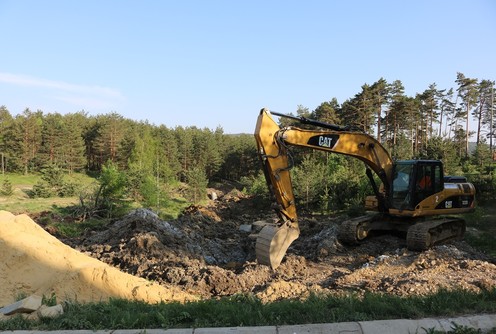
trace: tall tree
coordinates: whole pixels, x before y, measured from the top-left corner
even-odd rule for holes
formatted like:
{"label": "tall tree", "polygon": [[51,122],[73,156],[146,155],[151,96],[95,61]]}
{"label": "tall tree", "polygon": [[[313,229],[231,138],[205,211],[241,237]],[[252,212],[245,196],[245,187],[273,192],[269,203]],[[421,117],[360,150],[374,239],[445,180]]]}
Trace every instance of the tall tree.
{"label": "tall tree", "polygon": [[117,154],[121,143],[126,134],[126,124],[122,116],[114,112],[106,115],[98,115],[96,124],[97,133],[93,143],[97,159],[97,164],[100,168],[105,162],[109,161],[116,162],[118,157]]}
{"label": "tall tree", "polygon": [[458,72],[456,82],[458,86],[457,92],[461,99],[463,108],[461,115],[465,117],[465,155],[467,158],[469,151],[469,135],[470,137],[469,120],[470,112],[477,102],[478,92],[478,86],[477,79],[469,78],[465,77],[462,73]]}
{"label": "tall tree", "polygon": [[222,165],[219,172],[222,178],[235,181],[239,180],[243,177],[250,176],[255,176],[260,169],[260,162],[257,153],[256,143],[253,135],[243,134],[239,135],[224,135],[225,147],[225,153]]}
{"label": "tall tree", "polygon": [[192,143],[195,166],[199,167],[205,171],[207,178],[210,178],[219,171],[221,164],[223,143],[221,139],[223,129],[219,127],[213,132],[207,128],[200,130],[196,128],[192,129],[193,139]]}
{"label": "tall tree", "polygon": [[440,110],[439,117],[439,128],[438,137],[446,137],[448,133],[447,129],[443,130],[443,124],[447,127],[453,117],[455,109],[455,104],[453,98],[454,92],[452,87],[448,91],[444,90],[439,91],[439,97],[440,101],[439,106]]}
{"label": "tall tree", "polygon": [[339,124],[340,122],[336,112],[340,107],[335,97],[331,101],[327,101],[320,104],[311,114],[311,118],[327,123],[332,124]]}
{"label": "tall tree", "polygon": [[345,101],[342,105],[338,113],[338,117],[343,125],[355,127],[362,130],[363,132],[370,133],[375,122],[374,121],[375,111],[373,107],[373,98],[371,89],[369,85],[363,84],[361,92],[357,94],[352,98]]}
{"label": "tall tree", "polygon": [[126,150],[130,149],[127,167],[128,183],[128,188],[132,197],[136,200],[140,201],[152,198],[158,199],[160,197],[155,195],[160,188],[161,180],[158,170],[157,147],[157,143],[151,132],[151,127],[145,124],[141,124],[133,129],[134,136],[128,145],[126,145]]}
{"label": "tall tree", "polygon": [[62,154],[62,148],[66,140],[65,136],[64,122],[61,114],[57,113],[50,113],[43,116],[42,133],[42,145],[39,152],[39,155],[42,165],[55,165],[60,166],[62,161],[61,152]]}
{"label": "tall tree", "polygon": [[389,138],[389,143],[390,147],[394,148],[397,143],[397,138],[402,127],[405,124],[407,113],[405,113],[405,101],[406,97],[404,94],[404,87],[401,81],[397,80],[391,84],[390,89],[391,100],[388,113],[385,118],[386,128],[385,132],[385,136],[386,142]]}
{"label": "tall tree", "polygon": [[9,138],[12,136],[14,120],[12,116],[8,110],[5,106],[0,106],[0,166],[1,170],[0,172],[4,173],[7,168],[6,163],[9,153],[15,153],[13,152],[8,152],[15,148],[11,146],[9,142],[10,142]]}
{"label": "tall tree", "polygon": [[419,95],[421,105],[421,109],[420,109],[422,117],[425,121],[425,125],[426,131],[425,141],[426,141],[433,136],[434,123],[438,121],[439,111],[439,105],[438,101],[441,93],[437,88],[435,83],[432,83],[424,92]]}
{"label": "tall tree", "polygon": [[[492,153],[493,151],[494,138],[496,137],[496,128],[495,119],[496,115],[494,102],[495,102],[494,94],[494,90],[495,81],[492,81],[490,98],[487,101],[484,115],[483,124],[487,127],[488,131],[489,143],[489,148]],[[494,156],[493,160],[496,160],[496,151]]]}
{"label": "tall tree", "polygon": [[[280,118],[279,119],[279,126],[281,127],[296,126],[301,128],[305,128],[309,126],[302,124],[296,120],[291,119],[283,117],[282,117]],[[311,113],[308,107],[306,107],[302,105],[298,105],[297,108],[296,112],[296,116],[300,117],[309,118],[311,117]],[[291,111],[288,115],[294,116],[294,115]]]}
{"label": "tall tree", "polygon": [[379,142],[381,142],[382,122],[382,118],[383,106],[388,103],[389,86],[387,82],[384,78],[381,78],[371,86],[372,100],[373,109],[375,109],[376,115],[376,119],[377,133],[376,137]]}
{"label": "tall tree", "polygon": [[487,133],[491,133],[491,127],[489,126],[490,122],[494,84],[492,81],[486,80],[481,80],[479,84],[479,93],[478,106],[473,111],[472,115],[476,119],[477,123],[476,137],[477,141],[477,148],[481,141],[482,134],[484,131],[484,127],[488,127]]}
{"label": "tall tree", "polygon": [[205,172],[200,166],[195,166],[186,172],[186,181],[188,185],[187,193],[191,201],[196,204],[200,202],[205,199],[206,195],[206,190],[208,183],[208,179]]}
{"label": "tall tree", "polygon": [[61,154],[63,161],[63,166],[71,173],[74,171],[81,171],[86,166],[85,153],[85,145],[83,136],[83,132],[87,129],[87,114],[83,111],[73,113],[68,113],[63,116],[64,126],[64,131],[63,136],[65,139],[61,149]]}
{"label": "tall tree", "polygon": [[170,129],[163,125],[162,125],[155,129],[154,136],[158,142],[158,168],[160,177],[167,181],[171,181],[177,177],[181,169],[181,164],[179,159],[179,155],[178,142],[173,129]]}
{"label": "tall tree", "polygon": [[20,146],[21,152],[20,154],[24,172],[24,174],[27,174],[32,163],[35,163],[35,159],[42,143],[42,124],[43,120],[42,115],[42,111],[33,112],[26,108],[21,115],[16,116],[16,123],[18,127],[18,132],[20,135]]}
{"label": "tall tree", "polygon": [[193,138],[193,131],[196,130],[196,127],[190,128],[184,128],[179,126],[175,128],[175,134],[178,145],[178,156],[181,167],[180,173],[179,177],[181,181],[186,181],[186,173],[189,169],[193,167],[194,163]]}

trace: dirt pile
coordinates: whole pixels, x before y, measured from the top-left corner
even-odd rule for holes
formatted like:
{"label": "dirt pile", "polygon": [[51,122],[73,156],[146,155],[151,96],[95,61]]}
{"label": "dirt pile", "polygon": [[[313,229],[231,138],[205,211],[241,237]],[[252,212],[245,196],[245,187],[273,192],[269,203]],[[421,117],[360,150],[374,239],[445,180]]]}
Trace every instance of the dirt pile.
{"label": "dirt pile", "polygon": [[27,290],[31,293],[72,297],[81,301],[107,297],[111,295],[126,298],[177,300],[192,298],[213,298],[249,292],[265,302],[288,298],[304,298],[311,293],[326,294],[340,294],[348,291],[388,293],[401,296],[430,294],[442,289],[463,289],[474,291],[496,287],[496,261],[476,251],[463,241],[437,246],[425,252],[408,252],[404,237],[390,234],[375,235],[358,246],[343,245],[337,239],[337,231],[341,219],[300,215],[301,235],[291,246],[281,265],[275,271],[256,262],[254,249],[256,244],[247,227],[257,221],[273,222],[276,217],[270,209],[257,207],[252,199],[235,190],[223,191],[217,189],[206,207],[191,206],[177,219],[165,222],[150,210],[140,209],[98,231],[89,231],[82,237],[63,241],[68,247],[36,226],[27,217],[19,216],[14,218],[3,212],[0,221],[0,251],[5,259],[0,265],[1,305],[6,300],[11,301],[13,292]]}
{"label": "dirt pile", "polygon": [[407,250],[405,240],[400,236],[384,234],[376,236],[355,247],[343,245],[336,239],[339,219],[331,220],[300,216],[301,235],[290,248],[280,267],[275,271],[256,263],[254,251],[256,243],[245,230],[247,225],[260,220],[273,221],[275,217],[269,210],[261,210],[254,206],[249,198],[238,192],[221,194],[206,207],[189,207],[179,219],[167,222],[161,221],[152,211],[138,210],[109,226],[107,230],[89,234],[80,240],[66,240],[76,249],[131,274],[151,280],[163,285],[173,285],[185,292],[205,298],[227,296],[239,293],[253,293],[265,302],[286,298],[303,298],[312,293],[334,294],[351,290],[378,292],[406,296],[432,293],[440,289],[465,289],[475,291],[485,288],[496,287],[496,267],[494,260],[473,250],[464,241],[438,246],[425,252],[412,252]]}
{"label": "dirt pile", "polygon": [[113,267],[77,251],[66,245],[45,231],[26,215],[15,216],[7,211],[0,211],[0,252],[2,259],[0,266],[0,305],[6,305],[13,302],[21,296],[34,294],[49,297],[54,293],[58,300],[76,300],[82,302],[105,300],[111,297],[140,300],[151,302],[178,300],[191,300],[195,298],[173,286],[161,285],[124,273]]}

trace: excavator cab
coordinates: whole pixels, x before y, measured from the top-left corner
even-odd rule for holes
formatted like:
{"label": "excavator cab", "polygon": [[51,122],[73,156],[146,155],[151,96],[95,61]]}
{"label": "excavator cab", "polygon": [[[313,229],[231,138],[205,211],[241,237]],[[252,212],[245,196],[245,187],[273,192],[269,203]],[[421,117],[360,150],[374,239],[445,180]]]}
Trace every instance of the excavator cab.
{"label": "excavator cab", "polygon": [[443,177],[443,171],[442,162],[437,160],[406,160],[396,162],[393,167],[393,179],[390,200],[390,208],[401,210],[414,210],[419,203],[430,196],[442,191],[444,186]]}

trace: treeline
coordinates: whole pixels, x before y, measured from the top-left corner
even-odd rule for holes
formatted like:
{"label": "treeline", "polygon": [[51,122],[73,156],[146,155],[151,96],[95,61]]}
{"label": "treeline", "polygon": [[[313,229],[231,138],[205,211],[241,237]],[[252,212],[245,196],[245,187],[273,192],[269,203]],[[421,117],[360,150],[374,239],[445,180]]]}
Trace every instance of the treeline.
{"label": "treeline", "polygon": [[[260,169],[253,134],[227,135],[220,127],[214,130],[198,128],[194,126],[170,128],[126,119],[116,113],[94,116],[90,116],[84,111],[66,114],[35,112],[28,109],[13,117],[4,105],[0,110],[0,173],[41,173],[42,181],[35,185],[31,193],[33,197],[78,196],[80,200],[79,215],[84,218],[92,216],[108,217],[124,211],[130,200],[158,210],[167,205],[171,191],[181,182],[187,185],[181,192],[187,200],[196,203],[206,198],[206,187],[210,181],[227,179],[237,181],[244,177],[253,177]],[[75,172],[87,173],[97,177],[97,184],[91,189],[82,189],[81,185],[67,183],[62,176]],[[11,193],[11,186],[8,182],[2,185],[1,193]]]}
{"label": "treeline", "polygon": [[[412,97],[405,94],[402,82],[398,80],[389,83],[382,78],[371,84],[364,84],[359,92],[341,104],[334,98],[321,104],[313,110],[299,105],[296,115],[335,124],[349,126],[372,135],[388,149],[394,159],[407,159],[418,158],[443,160],[446,175],[464,175],[476,185],[480,199],[494,198],[496,187],[494,175],[496,126],[494,118],[494,81],[469,78],[461,73],[456,73],[455,88],[441,89],[434,83],[425,90]],[[323,211],[353,207],[357,209],[362,206],[364,196],[371,193],[367,181],[363,164],[354,159],[325,153],[294,150],[295,167],[292,174],[295,192],[300,202],[309,207],[319,206]],[[283,125],[293,125],[294,121],[282,118]]]}
{"label": "treeline", "polygon": [[[106,164],[110,163],[126,176],[128,193],[138,200],[144,189],[180,181],[202,185],[210,181],[224,179],[244,182],[253,193],[264,192],[266,187],[260,175],[260,167],[252,134],[229,135],[220,128],[214,130],[192,126],[170,128],[124,118],[116,113],[92,116],[83,111],[65,114],[26,110],[14,117],[4,105],[0,109],[0,160],[2,172],[25,173],[39,173],[51,165],[68,173],[77,172],[100,173]],[[374,136],[398,159],[421,158],[443,159],[448,174],[490,175],[495,131],[493,97],[494,81],[467,78],[461,73],[457,73],[455,88],[439,89],[434,82],[424,91],[413,96],[406,96],[402,82],[398,80],[389,83],[382,78],[371,84],[364,84],[356,95],[340,104],[335,98],[322,103],[314,111],[299,105],[295,114],[329,123],[351,126]],[[329,203],[345,205],[343,197],[359,201],[362,193],[367,191],[362,171],[363,167],[357,160],[322,153],[295,150],[296,165],[293,172],[296,192],[299,200],[308,205],[318,204],[325,209],[329,209]],[[292,121],[281,117],[281,125],[290,125]],[[257,110],[253,110],[253,121],[256,122]],[[470,137],[475,137],[473,148]],[[349,196],[343,196],[343,192],[350,192]]]}
{"label": "treeline", "polygon": [[491,151],[493,147],[493,140],[496,138],[493,101],[494,81],[469,78],[458,72],[456,82],[458,88],[439,89],[434,82],[424,91],[413,97],[405,95],[403,83],[399,80],[389,83],[382,78],[372,84],[364,84],[358,94],[341,104],[335,99],[322,103],[313,112],[301,105],[296,113],[302,116],[309,117],[330,123],[352,126],[372,135],[391,151],[393,156],[400,158],[423,157],[431,155],[430,150],[436,140],[454,144],[456,155],[463,160],[470,155],[470,138],[475,137],[474,141],[477,147],[486,144]]}
{"label": "treeline", "polygon": [[4,105],[0,109],[0,153],[3,157],[2,168],[4,172],[27,173],[39,172],[48,165],[56,165],[69,173],[76,172],[100,172],[106,162],[111,161],[122,170],[144,175],[150,175],[166,181],[185,179],[189,170],[200,169],[209,179],[221,178],[238,180],[242,177],[255,172],[257,160],[252,134],[229,135],[224,134],[222,129],[200,129],[194,126],[170,128],[126,119],[116,113],[94,116],[90,116],[84,111],[62,115],[58,113],[50,113],[46,114],[39,110],[35,112],[28,109],[13,117]]}

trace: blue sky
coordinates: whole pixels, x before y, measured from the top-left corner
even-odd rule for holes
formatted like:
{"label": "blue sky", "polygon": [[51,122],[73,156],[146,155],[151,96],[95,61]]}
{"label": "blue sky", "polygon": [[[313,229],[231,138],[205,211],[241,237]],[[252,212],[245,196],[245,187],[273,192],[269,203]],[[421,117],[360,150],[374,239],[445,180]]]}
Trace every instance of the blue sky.
{"label": "blue sky", "polygon": [[424,91],[433,82],[440,88],[456,88],[456,75],[458,71],[471,78],[496,80],[496,1],[491,0],[337,1],[258,1],[213,0],[151,1],[84,0],[78,1],[0,0],[0,105],[5,105],[13,115],[20,113],[26,108],[36,111],[66,113],[84,110],[92,115],[114,112],[131,119],[169,127],[192,126],[214,129],[220,125],[226,133],[253,133],[259,109],[265,107],[283,113],[295,112],[299,104],[314,110],[320,104],[335,97],[340,104],[360,91],[363,84],[371,84],[383,76],[388,82],[401,79],[409,96]]}

